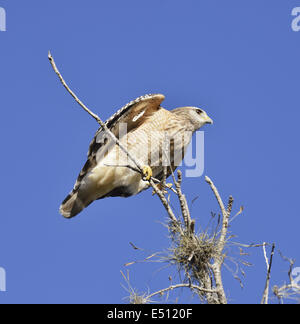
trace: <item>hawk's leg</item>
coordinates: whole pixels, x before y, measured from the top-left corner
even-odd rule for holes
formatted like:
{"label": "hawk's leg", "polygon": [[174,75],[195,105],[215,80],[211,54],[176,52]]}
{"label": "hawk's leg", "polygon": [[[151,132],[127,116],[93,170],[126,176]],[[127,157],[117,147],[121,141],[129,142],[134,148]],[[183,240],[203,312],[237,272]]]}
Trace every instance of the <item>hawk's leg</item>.
{"label": "hawk's leg", "polygon": [[151,179],[153,173],[151,167],[146,165],[147,166],[143,166],[142,171],[143,180],[148,181]]}

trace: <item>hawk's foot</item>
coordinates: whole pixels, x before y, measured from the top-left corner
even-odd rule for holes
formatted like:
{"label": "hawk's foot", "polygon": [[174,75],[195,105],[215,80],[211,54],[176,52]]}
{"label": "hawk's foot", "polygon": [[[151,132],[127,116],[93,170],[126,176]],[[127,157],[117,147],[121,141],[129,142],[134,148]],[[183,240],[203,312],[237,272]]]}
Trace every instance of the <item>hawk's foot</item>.
{"label": "hawk's foot", "polygon": [[143,166],[142,171],[143,180],[148,181],[151,179],[153,172],[152,174],[152,170],[150,166]]}

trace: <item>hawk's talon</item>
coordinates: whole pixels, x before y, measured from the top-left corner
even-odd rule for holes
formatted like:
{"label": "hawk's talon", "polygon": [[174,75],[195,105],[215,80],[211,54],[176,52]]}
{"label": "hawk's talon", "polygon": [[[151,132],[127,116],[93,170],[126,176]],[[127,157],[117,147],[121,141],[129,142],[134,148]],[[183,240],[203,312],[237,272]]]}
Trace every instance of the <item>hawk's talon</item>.
{"label": "hawk's talon", "polygon": [[142,171],[143,180],[148,181],[151,179],[153,173],[151,167],[149,166],[143,166]]}

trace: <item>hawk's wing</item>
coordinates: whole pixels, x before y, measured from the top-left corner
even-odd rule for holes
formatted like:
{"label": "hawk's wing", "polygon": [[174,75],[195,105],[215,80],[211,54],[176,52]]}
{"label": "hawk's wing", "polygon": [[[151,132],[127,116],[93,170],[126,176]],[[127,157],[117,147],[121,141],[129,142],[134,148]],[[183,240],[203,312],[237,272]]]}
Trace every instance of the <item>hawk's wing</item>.
{"label": "hawk's wing", "polygon": [[[142,124],[155,112],[160,109],[160,105],[165,97],[161,94],[152,94],[148,95],[142,96],[127,104],[119,110],[105,122],[106,125],[111,132],[119,139],[119,126],[122,122],[127,125],[127,133],[131,132]],[[97,164],[112,148],[115,144],[109,135],[100,127],[96,133],[89,147],[88,158],[78,177],[73,190],[78,190],[81,181],[87,173],[93,169]],[[122,136],[127,134],[121,134]]]}

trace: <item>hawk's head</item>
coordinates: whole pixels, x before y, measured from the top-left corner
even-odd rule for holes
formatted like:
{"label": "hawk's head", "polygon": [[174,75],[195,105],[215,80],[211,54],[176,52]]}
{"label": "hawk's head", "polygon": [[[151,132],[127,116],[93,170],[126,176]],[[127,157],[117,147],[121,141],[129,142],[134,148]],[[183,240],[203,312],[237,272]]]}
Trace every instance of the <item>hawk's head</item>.
{"label": "hawk's head", "polygon": [[195,131],[197,130],[206,124],[212,124],[213,120],[209,117],[205,111],[197,107],[180,107],[182,108],[177,108],[172,111],[174,113],[185,118],[182,119],[190,125],[187,125],[188,128],[193,128],[190,130]]}

